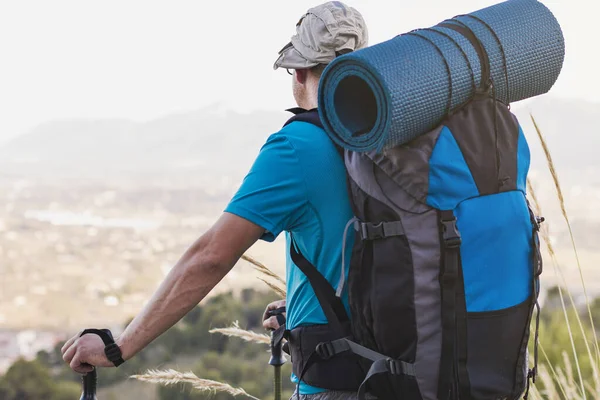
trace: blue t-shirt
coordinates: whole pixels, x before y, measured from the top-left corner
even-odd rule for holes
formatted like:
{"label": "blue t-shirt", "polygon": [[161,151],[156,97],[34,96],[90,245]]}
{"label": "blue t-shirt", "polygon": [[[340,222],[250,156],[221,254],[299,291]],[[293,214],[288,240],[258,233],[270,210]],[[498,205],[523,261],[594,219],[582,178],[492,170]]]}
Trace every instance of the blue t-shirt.
{"label": "blue t-shirt", "polygon": [[[262,227],[267,231],[261,239],[272,242],[281,232],[286,231],[287,250],[289,247],[291,234],[297,247],[307,260],[313,264],[336,290],[340,280],[344,229],[353,216],[348,196],[345,169],[341,157],[323,129],[309,123],[297,121],[289,124],[277,133],[270,136],[262,148],[250,171],[225,211],[239,216]],[[304,325],[326,324],[327,320],[305,275],[293,263],[288,252],[286,260],[287,304],[287,329]],[[299,389],[301,394],[313,394],[323,390],[301,383]],[[347,265],[351,255],[353,235],[348,234],[345,258]],[[343,303],[349,313],[347,289],[342,294]],[[349,271],[346,264],[346,278]],[[294,375],[291,380],[298,381]]]}

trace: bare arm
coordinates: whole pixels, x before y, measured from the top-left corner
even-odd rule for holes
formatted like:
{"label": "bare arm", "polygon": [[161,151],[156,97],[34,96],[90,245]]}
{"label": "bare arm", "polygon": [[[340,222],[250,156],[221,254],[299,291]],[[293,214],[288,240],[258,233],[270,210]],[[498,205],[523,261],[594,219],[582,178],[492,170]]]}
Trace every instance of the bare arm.
{"label": "bare arm", "polygon": [[167,276],[144,309],[136,317],[117,340],[126,361],[175,324],[203,299],[231,269],[246,250],[260,238],[264,231],[261,227],[232,214],[225,213],[214,226],[194,243],[183,255]]}
{"label": "bare arm", "polygon": [[[125,360],[132,357],[176,323],[201,301],[232,268],[244,252],[259,239],[264,232],[263,228],[233,214],[224,213],[218,221],[187,250],[166,277],[143,310],[138,314],[116,341],[120,348]],[[104,345],[96,335],[86,335],[80,338],[74,337],[63,346],[63,357],[77,372],[88,372],[87,368],[81,364],[88,364],[100,366],[111,366],[103,352]]]}

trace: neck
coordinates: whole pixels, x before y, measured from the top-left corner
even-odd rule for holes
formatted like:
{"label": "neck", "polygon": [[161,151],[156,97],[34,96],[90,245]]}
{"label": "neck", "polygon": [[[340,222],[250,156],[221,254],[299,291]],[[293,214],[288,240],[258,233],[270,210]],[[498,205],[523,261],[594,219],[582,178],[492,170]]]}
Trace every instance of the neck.
{"label": "neck", "polygon": [[308,93],[298,102],[298,106],[304,109],[309,110],[313,109],[318,107],[317,94],[316,88],[314,91],[312,90]]}
{"label": "neck", "polygon": [[304,89],[301,97],[301,101],[298,102],[299,107],[301,107],[307,110],[313,109],[318,107],[318,93],[319,79],[314,77],[311,73],[308,73],[307,76]]}

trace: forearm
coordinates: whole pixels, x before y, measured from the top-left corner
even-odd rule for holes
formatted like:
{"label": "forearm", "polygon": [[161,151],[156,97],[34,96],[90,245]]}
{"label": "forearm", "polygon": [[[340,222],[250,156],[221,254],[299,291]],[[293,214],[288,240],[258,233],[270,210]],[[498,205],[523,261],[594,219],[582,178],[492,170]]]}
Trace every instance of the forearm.
{"label": "forearm", "polygon": [[129,325],[117,341],[126,360],[132,357],[176,323],[203,299],[226,274],[233,267],[223,262],[217,262],[207,251],[206,240],[200,239],[187,251],[169,273],[149,302]]}

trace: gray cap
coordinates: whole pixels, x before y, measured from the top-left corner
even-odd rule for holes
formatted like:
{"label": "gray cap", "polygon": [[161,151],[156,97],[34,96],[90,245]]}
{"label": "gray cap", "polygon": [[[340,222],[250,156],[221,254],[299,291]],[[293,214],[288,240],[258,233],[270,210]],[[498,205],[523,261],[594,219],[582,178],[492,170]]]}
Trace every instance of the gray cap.
{"label": "gray cap", "polygon": [[274,68],[304,69],[313,67],[319,64],[328,64],[338,55],[365,47],[368,43],[368,34],[366,25],[362,16],[358,11],[339,1],[331,1],[309,9],[296,25],[296,33],[291,40],[279,53],[279,57],[275,63]]}

